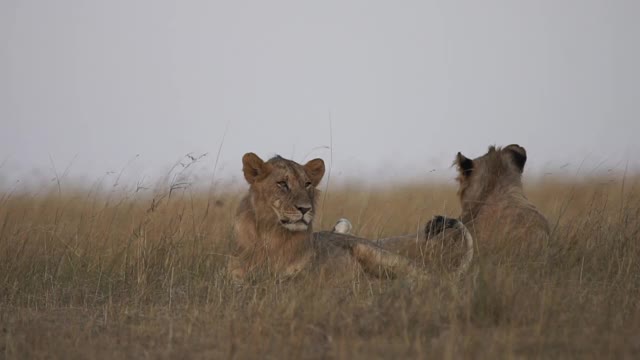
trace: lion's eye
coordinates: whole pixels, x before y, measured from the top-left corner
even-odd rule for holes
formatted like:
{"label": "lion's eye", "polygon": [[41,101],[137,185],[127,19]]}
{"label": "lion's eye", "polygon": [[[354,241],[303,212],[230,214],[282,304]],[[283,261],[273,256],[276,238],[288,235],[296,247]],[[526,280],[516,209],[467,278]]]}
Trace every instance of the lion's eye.
{"label": "lion's eye", "polygon": [[289,189],[288,185],[286,181],[280,181],[278,182],[277,183],[278,187],[282,189],[283,190],[287,190]]}
{"label": "lion's eye", "polygon": [[306,182],[305,185],[306,188],[308,188],[312,186],[312,183],[310,182]]}

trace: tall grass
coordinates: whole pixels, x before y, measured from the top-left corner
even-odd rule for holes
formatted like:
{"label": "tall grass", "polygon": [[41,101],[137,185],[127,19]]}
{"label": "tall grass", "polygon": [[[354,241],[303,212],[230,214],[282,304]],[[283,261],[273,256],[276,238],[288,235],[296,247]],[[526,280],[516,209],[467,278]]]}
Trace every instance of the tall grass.
{"label": "tall grass", "polygon": [[[56,186],[36,192],[0,194],[0,358],[372,358],[434,357],[439,358],[632,358],[640,355],[640,208],[638,179],[607,181],[596,179],[578,182],[543,182],[525,187],[530,198],[548,216],[555,230],[550,242],[532,250],[507,241],[480,244],[473,274],[460,283],[438,278],[415,285],[402,279],[377,281],[358,273],[341,280],[306,276],[288,283],[265,282],[239,287],[231,283],[223,270],[231,241],[234,210],[242,193],[235,190],[197,191],[174,182],[151,193],[135,189],[116,191],[92,188],[63,189]],[[422,184],[363,190],[354,186],[332,187],[324,199],[316,229],[328,229],[338,217],[347,217],[354,223],[356,235],[372,238],[413,232],[434,214],[456,215],[460,211],[451,185]]]}

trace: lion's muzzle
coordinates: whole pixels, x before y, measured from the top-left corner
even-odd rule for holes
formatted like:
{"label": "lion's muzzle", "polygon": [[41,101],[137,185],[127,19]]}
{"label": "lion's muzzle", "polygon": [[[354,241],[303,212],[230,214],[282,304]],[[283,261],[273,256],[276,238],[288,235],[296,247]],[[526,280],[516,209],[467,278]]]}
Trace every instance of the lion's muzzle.
{"label": "lion's muzzle", "polygon": [[313,219],[313,212],[311,206],[297,206],[295,210],[287,211],[280,213],[277,210],[276,212],[279,218],[281,225],[291,231],[307,231]]}

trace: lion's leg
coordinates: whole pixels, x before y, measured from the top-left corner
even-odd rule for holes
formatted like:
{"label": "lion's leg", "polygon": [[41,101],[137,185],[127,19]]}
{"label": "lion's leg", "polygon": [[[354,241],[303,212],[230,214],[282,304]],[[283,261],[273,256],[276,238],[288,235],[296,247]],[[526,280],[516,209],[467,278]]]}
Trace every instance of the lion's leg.
{"label": "lion's leg", "polygon": [[390,252],[371,244],[364,242],[360,242],[352,245],[351,250],[353,256],[358,263],[369,273],[379,275],[384,272],[390,272],[397,276],[406,276],[415,277],[425,275],[410,260],[402,256]]}
{"label": "lion's leg", "polygon": [[375,244],[388,251],[414,259],[419,259],[423,256],[428,244],[428,240],[442,233],[448,229],[457,229],[458,220],[449,218],[442,216],[435,216],[416,234],[390,237],[374,240]]}
{"label": "lion's leg", "polygon": [[375,275],[379,275],[384,271],[398,275],[416,275],[420,272],[410,259],[383,249],[370,240],[340,233],[323,231],[323,232],[314,233],[313,239],[316,244],[317,248],[322,249],[328,245],[343,249],[348,251],[356,262],[368,273]]}
{"label": "lion's leg", "polygon": [[411,235],[396,236],[392,237],[372,240],[376,245],[392,253],[412,258],[414,258],[421,255],[425,240],[420,234],[413,234]]}
{"label": "lion's leg", "polygon": [[425,226],[423,232],[416,235],[402,236],[377,240],[374,243],[383,249],[401,256],[400,259],[408,258],[417,259],[421,259],[428,246],[432,243],[434,238],[444,234],[448,230],[455,230],[458,234],[451,234],[451,240],[456,239],[461,235],[464,242],[465,252],[455,273],[456,276],[460,276],[466,272],[471,265],[474,254],[474,244],[472,236],[466,227],[460,220],[443,216],[434,216]]}
{"label": "lion's leg", "polygon": [[[424,276],[426,272],[415,265],[415,263],[407,257],[390,251],[378,245],[373,241],[349,235],[326,231],[313,234],[313,241],[317,244],[331,243],[334,246],[343,248],[349,250],[356,261],[369,273],[378,274],[382,271],[388,271],[399,275],[401,274],[411,276]],[[464,224],[458,220],[437,216],[427,225],[431,236],[435,232],[448,228],[452,228],[460,230],[465,240],[466,251],[461,264],[456,272],[457,276],[463,274],[469,267],[473,258],[473,239]],[[411,241],[416,242],[415,238],[406,237],[402,241]],[[427,241],[426,239],[421,242]]]}
{"label": "lion's leg", "polygon": [[462,276],[469,268],[472,262],[474,255],[474,240],[464,223],[458,219],[448,218],[444,216],[435,216],[431,221],[427,223],[424,230],[426,239],[432,239],[450,229],[456,230],[462,237],[464,242],[465,252],[457,269],[454,274],[458,277]]}
{"label": "lion's leg", "polygon": [[247,274],[247,270],[243,267],[241,262],[238,257],[229,257],[227,267],[227,272],[233,282],[239,284],[244,282]]}

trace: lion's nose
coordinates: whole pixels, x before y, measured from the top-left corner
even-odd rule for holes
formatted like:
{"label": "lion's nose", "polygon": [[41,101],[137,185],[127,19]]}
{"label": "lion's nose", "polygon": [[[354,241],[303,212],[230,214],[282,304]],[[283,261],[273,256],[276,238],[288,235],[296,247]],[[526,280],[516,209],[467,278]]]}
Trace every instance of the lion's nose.
{"label": "lion's nose", "polygon": [[311,210],[311,206],[305,205],[301,205],[303,206],[297,206],[297,209],[304,215]]}

